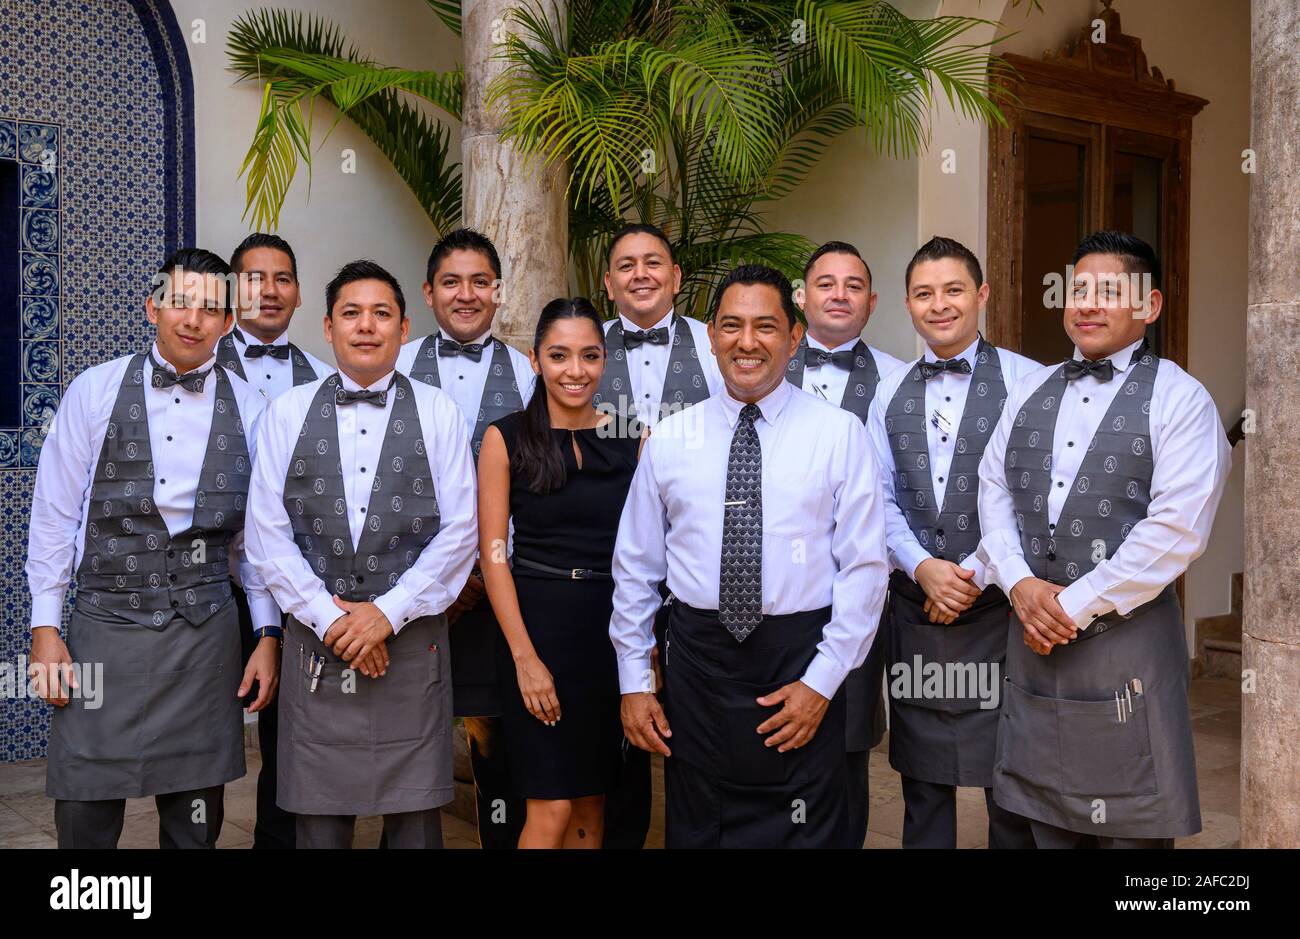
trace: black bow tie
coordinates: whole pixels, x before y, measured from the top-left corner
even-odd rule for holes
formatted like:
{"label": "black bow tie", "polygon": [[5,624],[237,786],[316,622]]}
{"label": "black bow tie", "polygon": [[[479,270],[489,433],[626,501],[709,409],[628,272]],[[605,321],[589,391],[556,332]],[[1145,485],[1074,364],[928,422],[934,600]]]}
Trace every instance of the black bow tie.
{"label": "black bow tie", "polygon": [[805,350],[805,365],[813,367],[824,366],[828,361],[831,365],[846,371],[850,371],[855,363],[856,353],[853,349],[832,352],[808,346]]}
{"label": "black bow tie", "polygon": [[387,390],[364,390],[350,391],[340,386],[335,390],[335,400],[337,405],[342,406],[365,402],[380,407],[386,406]]}
{"label": "black bow tie", "polygon": [[1067,382],[1074,381],[1086,375],[1091,375],[1099,381],[1108,382],[1114,378],[1114,366],[1109,358],[1092,362],[1072,358],[1064,364],[1064,376]]}
{"label": "black bow tie", "polygon": [[922,360],[919,364],[919,368],[922,378],[927,381],[945,372],[952,372],[962,374],[971,374],[972,369],[968,360],[963,358],[939,360],[932,363]]}
{"label": "black bow tie", "polygon": [[645,343],[656,345],[667,345],[669,341],[669,331],[667,326],[644,330],[635,330],[629,331],[625,330],[623,334],[625,348],[634,349]]}
{"label": "black bow tie", "polygon": [[452,357],[461,355],[471,359],[476,362],[481,361],[484,345],[480,343],[473,343],[465,344],[441,336],[436,343],[438,357]]}
{"label": "black bow tie", "polygon": [[203,391],[206,378],[211,372],[211,367],[201,372],[189,372],[182,376],[178,376],[172,371],[166,368],[158,362],[150,351],[149,360],[153,370],[152,373],[151,386],[156,389],[168,389],[178,384],[188,391],[199,393]]}
{"label": "black bow tie", "polygon": [[249,344],[244,353],[247,359],[256,359],[268,355],[278,360],[285,361],[289,359],[291,351],[288,343],[279,345],[264,344]]}

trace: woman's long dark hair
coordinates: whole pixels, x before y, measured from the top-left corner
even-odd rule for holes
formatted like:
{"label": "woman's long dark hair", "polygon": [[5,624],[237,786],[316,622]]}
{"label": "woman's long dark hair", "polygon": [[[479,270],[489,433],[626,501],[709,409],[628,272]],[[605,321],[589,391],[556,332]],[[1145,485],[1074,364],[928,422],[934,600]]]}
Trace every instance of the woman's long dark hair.
{"label": "woman's long dark hair", "polygon": [[[529,490],[538,494],[545,494],[564,486],[567,476],[562,453],[551,431],[547,394],[543,378],[539,375],[532,395],[523,412],[523,418],[510,461],[510,474],[524,479]],[[590,320],[604,345],[603,321],[590,301],[583,297],[553,299],[543,308],[536,327],[533,346],[535,356],[541,363],[541,347],[547,333],[556,322],[563,319],[585,318]]]}

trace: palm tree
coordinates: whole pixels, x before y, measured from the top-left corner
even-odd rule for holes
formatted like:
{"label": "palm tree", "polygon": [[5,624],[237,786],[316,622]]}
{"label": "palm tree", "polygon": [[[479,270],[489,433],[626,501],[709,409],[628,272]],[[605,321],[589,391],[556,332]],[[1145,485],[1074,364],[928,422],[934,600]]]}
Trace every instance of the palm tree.
{"label": "palm tree", "polygon": [[[549,18],[537,4],[518,7],[502,52],[507,68],[488,90],[489,103],[505,115],[504,136],[540,162],[563,164],[569,174],[570,256],[579,292],[597,298],[609,235],[628,220],[656,222],[668,232],[685,277],[677,309],[699,315],[714,280],[738,260],[766,263],[796,277],[813,245],[798,234],[766,230],[763,209],[797,189],[836,137],[858,129],[879,152],[904,159],[928,143],[930,111],[940,93],[968,119],[1003,121],[997,105],[1005,66],[982,45],[961,40],[984,20],[962,17],[909,20],[886,2],[663,0],[570,0],[562,22]],[[311,165],[314,103],[322,98],[359,127],[389,159],[441,233],[460,220],[460,167],[450,156],[448,126],[411,100],[420,99],[444,119],[460,120],[463,73],[387,68],[367,58],[321,17],[267,10],[247,13],[235,22],[227,47],[233,72],[264,84],[260,120],[241,173],[254,226],[274,228],[299,161]],[[451,0],[426,0],[435,15],[459,35],[459,4]]]}

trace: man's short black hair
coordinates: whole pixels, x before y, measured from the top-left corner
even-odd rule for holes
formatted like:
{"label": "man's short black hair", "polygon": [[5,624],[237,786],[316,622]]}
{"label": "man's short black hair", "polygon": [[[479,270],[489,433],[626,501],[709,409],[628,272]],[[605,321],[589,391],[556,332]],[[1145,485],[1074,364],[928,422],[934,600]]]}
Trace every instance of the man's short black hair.
{"label": "man's short black hair", "polygon": [[362,259],[350,262],[344,265],[326,287],[326,303],[327,315],[332,316],[335,303],[342,288],[351,283],[366,280],[378,280],[388,285],[394,293],[401,316],[405,317],[406,303],[400,284],[394,276],[376,262]]}
{"label": "man's short black hair", "polygon": [[940,236],[934,236],[918,249],[906,267],[905,276],[905,290],[910,291],[910,278],[915,266],[922,262],[949,259],[957,259],[965,264],[974,281],[977,290],[984,282],[982,268],[974,253],[958,241]]}
{"label": "man's short black hair", "polygon": [[240,272],[243,256],[250,250],[267,248],[280,251],[287,255],[290,261],[292,273],[294,280],[298,281],[298,271],[295,253],[289,243],[277,235],[259,232],[255,232],[247,236],[235,249],[231,258],[230,266],[235,272]]}
{"label": "man's short black hair", "polygon": [[869,265],[855,246],[846,242],[833,240],[825,243],[819,247],[810,255],[803,269],[803,278],[806,284],[810,273],[816,262],[825,255],[835,253],[852,255],[861,261],[865,267],[869,286],[873,281],[873,276]]}
{"label": "man's short black hair", "polygon": [[663,243],[669,259],[670,264],[676,264],[671,243],[663,230],[653,224],[645,223],[633,223],[625,225],[616,231],[612,237],[607,250],[607,266],[611,264],[615,249],[618,243],[625,238],[638,234],[645,234],[653,236]]}
{"label": "man's short black hair", "polygon": [[477,251],[485,255],[496,278],[500,279],[502,270],[498,252],[490,239],[474,229],[464,227],[452,231],[439,240],[432,249],[426,267],[426,282],[433,285],[440,262],[454,251],[461,250]]}
{"label": "man's short black hair", "polygon": [[1075,265],[1084,257],[1091,254],[1105,254],[1119,257],[1123,261],[1125,273],[1149,274],[1154,288],[1159,289],[1162,271],[1160,263],[1152,246],[1142,239],[1131,234],[1115,230],[1101,230],[1088,235],[1077,247],[1071,263]]}
{"label": "man's short black hair", "polygon": [[748,286],[762,284],[772,286],[778,291],[782,308],[786,314],[791,328],[796,325],[797,319],[791,283],[785,275],[774,269],[763,265],[753,264],[743,264],[731,271],[716,288],[711,302],[709,316],[710,320],[715,320],[718,313],[723,295],[729,287],[738,284]]}
{"label": "man's short black hair", "polygon": [[225,290],[224,306],[228,315],[233,314],[234,297],[229,278],[232,272],[230,266],[218,255],[203,248],[184,247],[176,250],[168,256],[156,273],[154,281],[155,287],[168,285],[173,274],[178,268],[184,272],[223,277]]}

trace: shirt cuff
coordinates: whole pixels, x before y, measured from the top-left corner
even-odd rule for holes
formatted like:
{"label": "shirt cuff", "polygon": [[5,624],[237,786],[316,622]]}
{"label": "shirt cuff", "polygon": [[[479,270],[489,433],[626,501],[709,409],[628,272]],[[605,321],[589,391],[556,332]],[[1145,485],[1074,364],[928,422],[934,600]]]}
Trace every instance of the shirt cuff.
{"label": "shirt cuff", "polygon": [[1012,554],[1000,561],[995,561],[992,566],[995,581],[1008,596],[1015,585],[1025,578],[1031,578],[1035,576],[1027,563],[1021,555]]}
{"label": "shirt cuff", "polygon": [[64,592],[60,591],[32,597],[31,629],[44,626],[52,626],[57,629],[61,626]]}
{"label": "shirt cuff", "polygon": [[376,598],[373,602],[388,619],[392,627],[394,635],[398,634],[404,626],[410,622],[416,612],[412,598],[409,593],[402,585],[398,584],[393,587],[385,594]]}
{"label": "shirt cuff", "polygon": [[1078,629],[1085,630],[1098,618],[1114,609],[1113,605],[1095,593],[1088,580],[1085,576],[1058,593],[1057,599],[1064,611],[1073,621]]}
{"label": "shirt cuff", "polygon": [[344,615],[345,611],[336,606],[331,595],[327,592],[322,591],[320,595],[308,605],[307,612],[310,618],[305,625],[312,629],[323,643],[325,635],[330,627],[336,620]]}
{"label": "shirt cuff", "polygon": [[932,555],[917,543],[909,541],[901,545],[893,552],[899,567],[914,583],[916,580],[916,570],[921,563],[932,558]]}
{"label": "shirt cuff", "polygon": [[282,623],[281,613],[273,599],[269,597],[250,597],[249,602],[253,630],[255,631],[264,627],[280,627]]}
{"label": "shirt cuff", "polygon": [[832,699],[847,676],[847,670],[819,650],[801,678],[804,684],[828,700]]}
{"label": "shirt cuff", "polygon": [[974,576],[971,581],[982,591],[988,587],[988,571],[985,562],[972,553],[959,564],[963,567],[974,572]]}
{"label": "shirt cuff", "polygon": [[619,659],[618,664],[620,690],[621,694],[655,692],[655,683],[650,654],[629,659]]}

